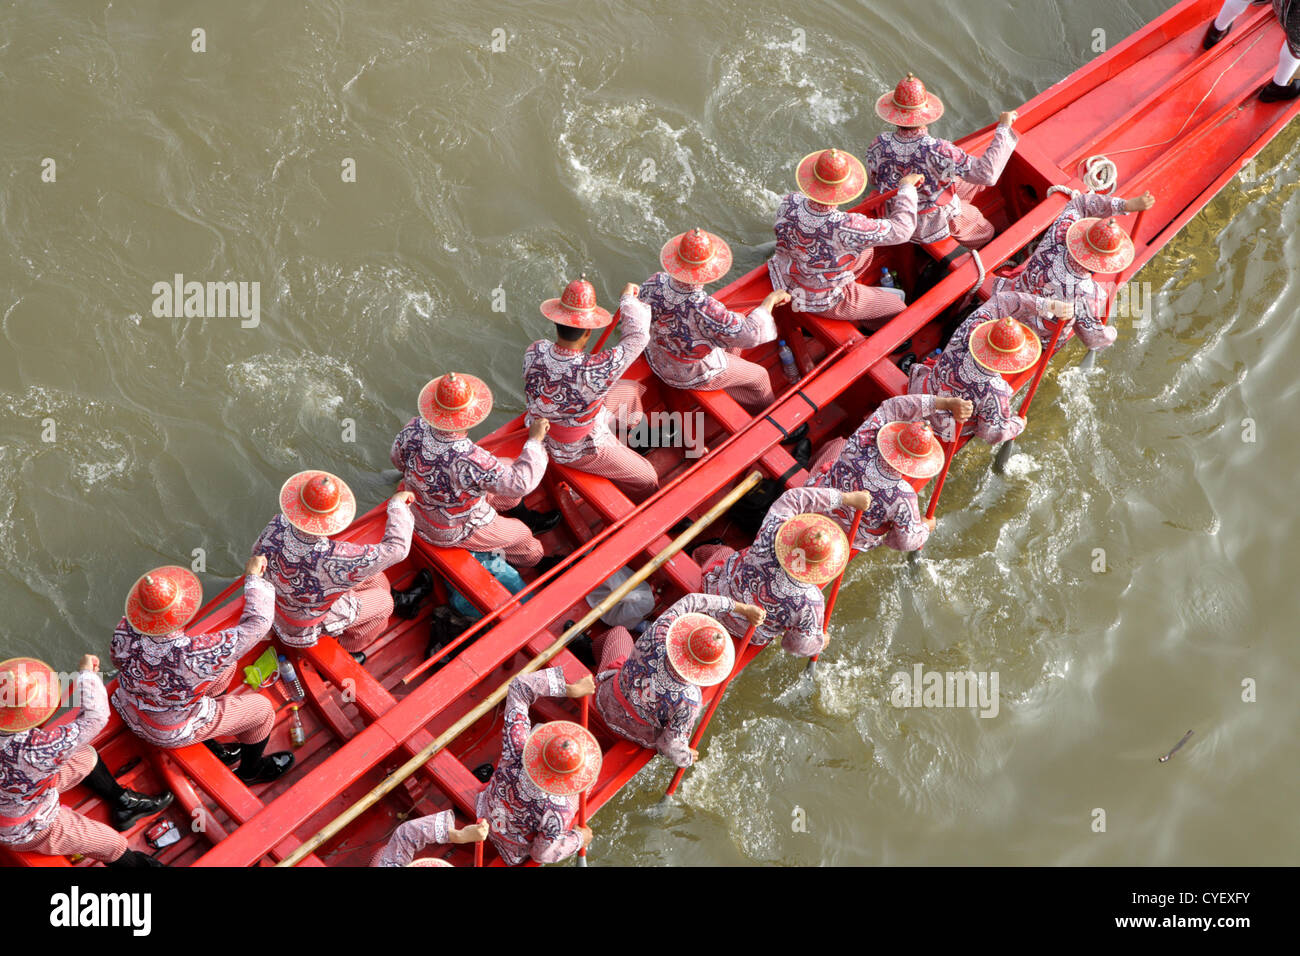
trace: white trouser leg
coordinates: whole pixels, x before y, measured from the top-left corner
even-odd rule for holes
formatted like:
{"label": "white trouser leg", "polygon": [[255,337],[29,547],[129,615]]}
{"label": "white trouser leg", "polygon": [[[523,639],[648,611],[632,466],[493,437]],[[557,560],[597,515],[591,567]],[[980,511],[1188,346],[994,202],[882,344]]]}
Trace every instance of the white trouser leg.
{"label": "white trouser leg", "polygon": [[1288,45],[1284,42],[1279,52],[1278,65],[1273,79],[1274,83],[1280,86],[1287,85],[1300,67],[1300,60],[1290,54]]}
{"label": "white trouser leg", "polygon": [[1251,0],[1224,0],[1224,4],[1214,22],[1215,29],[1224,30],[1249,6]]}

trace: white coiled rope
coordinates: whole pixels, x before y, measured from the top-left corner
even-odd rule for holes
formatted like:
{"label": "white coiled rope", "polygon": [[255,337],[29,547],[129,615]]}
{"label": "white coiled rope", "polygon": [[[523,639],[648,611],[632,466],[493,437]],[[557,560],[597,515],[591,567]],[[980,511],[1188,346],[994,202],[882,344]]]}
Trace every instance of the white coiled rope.
{"label": "white coiled rope", "polygon": [[1104,195],[1111,193],[1118,186],[1118,172],[1115,163],[1104,155],[1098,154],[1088,158],[1081,164],[1084,169],[1081,179],[1089,191]]}

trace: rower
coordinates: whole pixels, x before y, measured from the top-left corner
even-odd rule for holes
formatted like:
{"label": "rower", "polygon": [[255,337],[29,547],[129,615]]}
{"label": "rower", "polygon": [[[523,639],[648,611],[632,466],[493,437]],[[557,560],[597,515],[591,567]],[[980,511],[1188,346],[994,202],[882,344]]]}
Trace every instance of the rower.
{"label": "rower", "polygon": [[[766,622],[756,630],[751,642],[760,647],[779,637],[783,650],[797,657],[810,657],[824,650],[824,600],[821,588],[840,574],[848,563],[849,549],[845,532],[825,514],[840,508],[866,510],[872,501],[867,491],[840,491],[834,488],[804,487],[787,490],[770,508],[752,545],[738,552],[724,545],[701,545],[692,555],[702,568],[702,588],[706,592],[758,604],[767,612]],[[720,618],[733,635],[743,636],[746,628],[734,614]]]}
{"label": "rower", "polygon": [[[1033,328],[1026,324],[1029,320],[1050,317],[1054,321],[1073,321],[1073,303],[1021,293],[1000,292],[966,318],[934,364],[916,362],[910,369],[909,393],[959,397],[972,403],[973,414],[965,429],[993,445],[1014,439],[1022,433],[1026,421],[1011,411],[1012,387],[1004,376],[1020,374],[1035,366],[1041,356],[1042,345]],[[945,441],[954,436],[942,434]]]}
{"label": "rower", "polygon": [[383,572],[407,558],[413,534],[412,493],[404,490],[389,498],[384,536],[378,544],[361,544],[333,538],[350,526],[356,511],[355,495],[342,479],[323,471],[308,470],[293,475],[283,485],[279,497],[281,512],[268,523],[251,551],[266,557],[268,577],[277,594],[273,629],[283,643],[293,647],[314,647],[322,633],[332,636],[360,663],[365,663],[364,649],[382,634],[394,609],[394,597]]}
{"label": "rower", "polygon": [[[1285,40],[1279,51],[1276,71],[1272,79],[1259,90],[1259,99],[1265,102],[1287,101],[1300,97],[1300,80],[1294,79],[1297,70],[1300,66],[1300,0],[1272,0],[1274,11],[1284,30]],[[1230,31],[1233,21],[1245,10],[1252,0],[1224,0],[1222,7],[1208,29],[1203,42],[1204,49],[1208,50],[1222,40]],[[1265,3],[1271,0],[1253,0],[1254,3]]]}
{"label": "rower", "polygon": [[593,734],[574,722],[559,720],[531,727],[528,708],[541,696],[579,698],[592,694],[596,686],[590,674],[572,685],[565,682],[563,669],[557,666],[516,677],[511,681],[506,697],[500,761],[486,787],[478,793],[477,815],[490,823],[489,838],[507,865],[516,865],[530,859],[542,864],[563,861],[591,843],[592,831],[586,826],[574,824],[581,794],[590,788],[599,776],[602,754]]}
{"label": "rower", "polygon": [[[962,398],[921,395],[900,395],[885,400],[848,439],[837,439],[827,443],[812,464],[806,486],[870,492],[871,504],[864,511],[853,548],[863,552],[885,544],[898,551],[916,551],[924,545],[935,525],[935,518],[922,519],[915,490],[907,478],[928,480],[940,472],[945,454],[932,434],[931,421],[945,426],[940,412],[961,423],[970,418],[972,404]],[[846,532],[851,528],[853,513],[843,505],[829,513]]]}
{"label": "rower", "polygon": [[[1032,255],[1012,276],[996,278],[993,291],[1016,291],[1072,303],[1075,323],[1057,339],[1057,352],[1075,333],[1092,351],[1106,348],[1116,340],[1118,330],[1101,322],[1108,306],[1108,291],[1096,276],[1119,273],[1132,263],[1135,253],[1133,241],[1113,216],[1150,209],[1156,203],[1150,191],[1132,199],[1071,191],[1071,199],[1040,239]],[[1040,314],[1024,319],[1038,335],[1044,348],[1050,344],[1054,323],[1045,322]]]}
{"label": "rower", "polygon": [[800,192],[787,194],[779,204],[775,221],[776,249],[767,266],[773,288],[784,290],[792,296],[791,310],[816,314],[828,319],[861,322],[870,330],[878,327],[907,307],[902,297],[886,289],[856,282],[871,267],[873,247],[902,244],[912,238],[917,222],[917,186],[923,179],[918,175],[902,176],[890,218],[878,219],[836,208],[857,198],[866,187],[866,171],[861,161],[850,153],[834,148],[811,153],[798,163],[795,177]]}
{"label": "rower", "polygon": [[662,272],[654,273],[640,288],[639,299],[650,306],[652,314],[651,339],[645,354],[648,363],[662,381],[676,388],[726,392],[752,414],[762,410],[776,400],[766,368],[739,357],[738,350],[776,340],[777,331],[771,310],[791,300],[787,293],[775,290],[746,316],[733,311],[704,291],[704,286],[726,275],[732,264],[732,253],[722,238],[697,228],[670,239],[661,250]]}
{"label": "rower", "polygon": [[933,243],[949,237],[968,248],[981,248],[994,237],[994,229],[972,200],[984,187],[996,185],[1019,139],[1012,128],[1018,114],[1014,111],[1001,112],[991,143],[979,157],[973,156],[951,142],[931,135],[927,127],[941,117],[945,109],[939,98],[927,90],[923,82],[910,73],[891,91],[877,99],[876,114],[896,128],[877,136],[867,151],[866,165],[870,184],[879,192],[896,188],[906,174],[920,174],[923,181],[918,187],[919,207],[914,242]]}
{"label": "rower", "polygon": [[634,642],[624,627],[613,627],[598,639],[595,648],[599,657],[594,704],[606,726],[615,734],[643,747],[657,751],[678,767],[688,767],[699,755],[689,742],[702,709],[701,688],[721,683],[732,672],[735,656],[734,644],[717,618],[724,614],[738,616],[761,625],[765,612],[758,606],[738,603],[727,597],[697,593],[684,596],[654,621]]}
{"label": "rower", "polygon": [[[136,821],[159,813],[174,800],[170,792],[152,797],[120,786],[90,743],[108,724],[110,716],[109,702],[95,655],[84,655],[73,688],[73,700],[80,703],[75,720],[41,728],[60,707],[62,693],[58,675],[44,662],[30,658],[15,658],[0,663],[0,843],[15,851],[54,856],[79,854],[114,867],[143,867],[164,865],[147,854],[130,849],[120,831],[128,830]],[[112,828],[61,804],[59,796],[81,782],[102,799],[111,812]]]}
{"label": "rower", "polygon": [[540,513],[524,507],[521,500],[539,485],[548,462],[543,442],[551,424],[544,418],[533,419],[520,455],[512,460],[499,458],[469,440],[466,432],[483,421],[491,411],[493,400],[488,386],[478,377],[451,372],[427,383],[418,397],[419,413],[396,436],[389,457],[403,475],[403,486],[415,495],[416,532],[427,542],[438,547],[460,547],[473,552],[501,551],[513,566],[533,567],[543,560],[543,546],[534,535],[552,529],[559,520],[559,512]]}
{"label": "rower", "polygon": [[[236,775],[247,785],[275,780],[293,766],[294,756],[288,751],[263,755],[275,722],[275,710],[270,700],[258,692],[236,695],[224,693],[238,672],[238,662],[245,653],[268,638],[275,609],[275,588],[262,576],[268,562],[256,554],[245,565],[243,609],[237,625],[217,633],[187,634],[184,629],[201,607],[201,582],[189,569],[176,566],[159,567],[140,578],[128,593],[125,612],[112,637],[111,654],[118,671],[118,683],[111,702],[129,728],[144,741],[162,749],[174,749],[202,741],[228,766],[238,765]],[[233,736],[237,742],[233,747],[218,743],[216,737]]]}
{"label": "rower", "polygon": [[374,867],[422,867],[453,866],[448,861],[437,857],[419,857],[415,855],[430,845],[482,843],[487,837],[490,828],[486,820],[456,830],[454,812],[449,809],[406,822],[398,826],[386,846],[376,853],[370,865]]}
{"label": "rower", "polygon": [[544,417],[551,425],[543,443],[551,459],[576,470],[609,478],[631,499],[639,501],[653,493],[660,483],[653,464],[620,442],[611,429],[611,422],[626,435],[643,420],[640,383],[620,380],[649,342],[650,309],[637,298],[638,286],[630,283],[623,288],[620,304],[620,343],[614,347],[592,355],[584,353],[593,329],[604,328],[613,321],[609,312],[597,306],[594,288],[584,275],[568,284],[561,296],[543,301],[540,312],[555,324],[555,342],[534,341],[525,352],[523,370],[529,422]]}

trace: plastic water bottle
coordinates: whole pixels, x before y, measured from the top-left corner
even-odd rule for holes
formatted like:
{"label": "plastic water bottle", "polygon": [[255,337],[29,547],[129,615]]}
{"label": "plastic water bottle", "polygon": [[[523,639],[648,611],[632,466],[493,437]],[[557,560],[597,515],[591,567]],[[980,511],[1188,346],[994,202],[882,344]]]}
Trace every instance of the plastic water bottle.
{"label": "plastic water bottle", "polygon": [[886,267],[881,270],[880,286],[886,288],[897,288],[889,269]]}
{"label": "plastic water bottle", "polygon": [[305,729],[301,721],[299,713],[299,708],[296,704],[290,706],[291,713],[290,736],[291,743],[294,748],[302,747],[306,741]]}
{"label": "plastic water bottle", "polygon": [[296,701],[305,701],[305,692],[291,663],[285,655],[279,655],[278,660],[278,669],[281,677],[289,691],[291,698]]}
{"label": "plastic water bottle", "polygon": [[789,382],[795,383],[800,380],[801,376],[792,351],[784,340],[780,340],[778,350],[783,372]]}

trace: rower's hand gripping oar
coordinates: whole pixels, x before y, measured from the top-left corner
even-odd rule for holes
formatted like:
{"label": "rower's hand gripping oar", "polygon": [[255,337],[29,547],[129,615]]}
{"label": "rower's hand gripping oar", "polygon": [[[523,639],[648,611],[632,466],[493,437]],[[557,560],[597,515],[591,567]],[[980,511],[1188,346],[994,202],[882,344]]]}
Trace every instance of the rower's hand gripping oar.
{"label": "rower's hand gripping oar", "polygon": [[[1056,348],[1056,344],[1063,330],[1073,321],[1072,317],[1058,319],[1048,346],[1043,352],[1024,400],[1019,409],[1018,415],[1027,422],[1027,415],[1032,401],[1049,361]],[[1014,451],[1014,438],[1005,442],[999,447],[994,464],[995,473],[1002,474]]]}
{"label": "rower's hand gripping oar", "polygon": [[[834,581],[826,603],[823,622],[823,631],[824,637],[828,635],[831,617],[848,563],[846,560],[845,567]],[[856,509],[849,531],[849,562],[858,553],[853,547],[863,515],[863,509]],[[811,656],[805,672],[809,677],[815,676],[816,667],[820,652]],[[827,644],[824,639],[823,647]]]}
{"label": "rower's hand gripping oar", "polygon": [[[691,742],[691,748],[697,752],[706,728],[717,708],[727,688],[741,668],[743,655],[751,642],[759,622],[751,622],[737,651],[732,671],[719,686],[702,719]],[[672,797],[683,779],[687,767],[678,767],[665,793],[664,802]]]}

